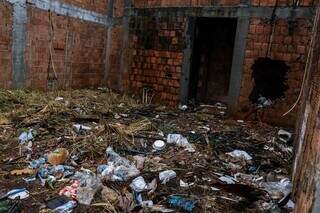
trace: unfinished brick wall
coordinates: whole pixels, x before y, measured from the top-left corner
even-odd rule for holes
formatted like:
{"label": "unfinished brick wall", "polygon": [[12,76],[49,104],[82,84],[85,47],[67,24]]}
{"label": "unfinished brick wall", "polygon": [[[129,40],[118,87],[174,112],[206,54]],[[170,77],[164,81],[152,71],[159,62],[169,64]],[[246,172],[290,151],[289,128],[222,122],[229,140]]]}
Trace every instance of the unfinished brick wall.
{"label": "unfinished brick wall", "polygon": [[125,82],[126,87],[139,94],[142,94],[143,88],[148,88],[155,91],[154,101],[160,101],[166,104],[173,106],[177,104],[179,100],[180,77],[182,68],[183,50],[185,41],[184,32],[186,25],[186,19],[183,17],[173,17],[157,18],[150,15],[147,17],[138,17],[132,18],[130,26],[130,40],[132,52],[131,69],[128,78]]}
{"label": "unfinished brick wall", "polygon": [[[283,60],[290,68],[287,76],[288,78],[287,82],[288,88],[285,95],[285,99],[266,109],[261,115],[263,120],[279,124],[286,125],[295,123],[297,109],[292,113],[282,119],[279,119],[293,104],[296,100],[300,91],[309,43],[311,36],[312,24],[307,20],[296,20],[295,22],[291,23],[286,20],[276,20],[274,32],[271,42],[271,46],[270,53],[268,53],[269,43],[273,24],[269,21],[271,20],[253,18],[250,22],[249,31],[247,38],[247,44],[245,60],[243,71],[243,77],[239,100],[240,112],[244,114],[246,106],[248,106],[250,101],[248,99],[253,87],[252,70],[251,68],[257,58],[262,57],[269,57],[275,60]],[[290,24],[292,28],[290,31]]]}
{"label": "unfinished brick wall", "polygon": [[[149,9],[139,13],[139,15],[131,19],[130,31],[131,47],[132,53],[131,68],[124,83],[130,92],[134,91],[141,95],[143,87],[150,87],[156,91],[155,100],[169,104],[173,106],[179,103],[181,72],[183,64],[183,52],[186,42],[186,29],[189,17],[183,16],[158,17],[154,9]],[[301,84],[312,25],[309,20],[304,19],[294,20],[293,22],[283,19],[276,19],[273,37],[271,41],[271,49],[269,57],[276,60],[283,60],[290,68],[287,84],[288,88],[285,99],[270,107],[262,113],[262,119],[269,122],[284,125],[290,125],[295,124],[296,112],[293,112],[283,119],[279,119],[290,107],[296,100],[299,93]],[[246,52],[243,67],[243,71],[242,84],[238,101],[238,107],[240,114],[245,114],[250,103],[249,96],[253,87],[252,72],[251,68],[256,59],[260,57],[267,57],[267,52],[269,44],[272,27],[271,19],[251,18],[250,21],[246,44]]]}
{"label": "unfinished brick wall", "polygon": [[[295,189],[296,207],[295,212],[299,213],[314,212],[319,212],[320,210],[318,205],[319,201],[320,167],[320,121],[320,43],[318,42],[320,39],[320,19],[318,19],[318,26],[317,33],[315,37],[315,45],[313,51],[313,56],[311,59],[311,65],[308,71],[307,81],[304,85],[303,105],[304,106],[299,115],[299,125],[297,126],[296,147],[296,162],[294,178],[295,182]],[[318,7],[318,13],[320,13],[320,7]]]}
{"label": "unfinished brick wall", "polygon": [[0,55],[0,87],[3,88],[9,88],[11,84],[12,76],[12,25],[13,19],[11,13],[12,15],[12,8],[8,3],[1,1],[0,2]]}
{"label": "unfinished brick wall", "polygon": [[105,69],[105,52],[107,36],[107,30],[104,26],[71,18],[65,16],[61,16],[38,9],[32,7],[28,7],[27,38],[26,56],[27,76],[26,86],[30,88],[48,89],[67,88],[84,88],[102,86]]}

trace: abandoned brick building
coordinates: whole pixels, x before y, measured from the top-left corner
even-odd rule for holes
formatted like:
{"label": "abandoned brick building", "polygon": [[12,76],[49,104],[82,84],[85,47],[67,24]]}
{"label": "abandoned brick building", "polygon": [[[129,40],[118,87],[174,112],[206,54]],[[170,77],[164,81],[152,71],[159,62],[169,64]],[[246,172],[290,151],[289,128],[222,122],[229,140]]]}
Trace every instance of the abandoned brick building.
{"label": "abandoned brick building", "polygon": [[[229,110],[240,116],[246,114],[261,96],[274,102],[263,110],[262,119],[275,124],[292,126],[297,122],[296,150],[297,160],[295,170],[297,212],[320,212],[319,168],[320,116],[319,112],[320,102],[320,61],[319,56],[320,52],[320,24],[315,28],[320,19],[316,16],[318,0],[0,0],[0,88],[25,88],[45,90],[107,87],[117,91],[142,95],[143,91],[153,94],[154,101],[172,106],[193,102],[211,104],[218,101],[228,104]],[[282,117],[298,100],[299,104],[287,115]]]}

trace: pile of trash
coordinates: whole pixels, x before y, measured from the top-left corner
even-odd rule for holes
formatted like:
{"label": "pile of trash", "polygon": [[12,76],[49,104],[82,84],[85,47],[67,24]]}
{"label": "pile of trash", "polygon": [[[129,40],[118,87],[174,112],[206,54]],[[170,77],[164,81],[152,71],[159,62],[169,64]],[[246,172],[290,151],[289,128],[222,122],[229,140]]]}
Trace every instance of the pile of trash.
{"label": "pile of trash", "polygon": [[1,110],[0,127],[2,143],[0,157],[0,212],[86,212],[90,211],[123,212],[224,212],[228,211],[243,212],[290,212],[295,207],[291,197],[292,184],[289,178],[292,159],[292,134],[285,130],[259,123],[231,120],[227,118],[227,108],[221,103],[212,106],[204,105],[197,108],[182,106],[177,109],[171,109],[161,106],[140,104],[128,97],[115,94],[105,89],[95,91],[83,90],[68,92],[43,93],[16,91],[1,91],[0,96],[6,102]]}

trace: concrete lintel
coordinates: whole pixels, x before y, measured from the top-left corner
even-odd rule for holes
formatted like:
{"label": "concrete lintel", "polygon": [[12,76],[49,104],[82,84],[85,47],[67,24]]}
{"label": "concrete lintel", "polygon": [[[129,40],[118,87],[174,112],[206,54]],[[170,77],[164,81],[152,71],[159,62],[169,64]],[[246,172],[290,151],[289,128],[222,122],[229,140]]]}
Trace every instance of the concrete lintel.
{"label": "concrete lintel", "polygon": [[[142,8],[136,8],[133,13],[136,15],[143,15],[149,12],[159,17],[176,15],[174,16],[184,16],[207,17],[231,17],[235,18],[242,17],[265,18],[271,18],[274,7],[253,7],[245,5],[234,7],[215,6],[209,7],[176,7]],[[314,13],[314,7],[278,7],[276,11],[276,19],[286,19],[288,18],[293,19],[303,18],[312,20]]]}

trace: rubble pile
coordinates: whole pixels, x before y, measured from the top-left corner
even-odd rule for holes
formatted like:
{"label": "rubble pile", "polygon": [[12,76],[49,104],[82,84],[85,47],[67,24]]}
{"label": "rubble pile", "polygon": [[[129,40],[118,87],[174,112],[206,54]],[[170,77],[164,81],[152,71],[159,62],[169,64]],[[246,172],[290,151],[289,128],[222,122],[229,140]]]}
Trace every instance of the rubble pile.
{"label": "rubble pile", "polygon": [[290,198],[292,185],[290,179],[290,171],[292,160],[292,134],[286,130],[260,123],[233,120],[228,117],[226,107],[219,103],[212,106],[208,105],[192,108],[185,106],[179,109],[171,109],[163,106],[141,104],[129,97],[113,93],[105,89],[93,90],[62,91],[46,93],[22,91],[0,91],[0,105],[0,212],[161,212],[291,212],[295,205]]}

